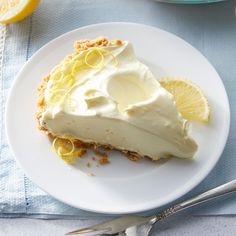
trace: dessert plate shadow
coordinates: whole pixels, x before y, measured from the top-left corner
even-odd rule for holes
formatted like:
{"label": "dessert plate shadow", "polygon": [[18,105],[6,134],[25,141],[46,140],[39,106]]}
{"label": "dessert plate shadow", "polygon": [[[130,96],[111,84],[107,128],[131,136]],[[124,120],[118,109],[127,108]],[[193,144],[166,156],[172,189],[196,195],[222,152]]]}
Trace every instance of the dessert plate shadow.
{"label": "dessert plate shadow", "polygon": [[[114,214],[136,213],[162,206],[180,197],[192,189],[203,180],[216,164],[224,148],[228,136],[230,119],[229,103],[225,89],[219,76],[213,67],[202,54],[185,41],[174,35],[154,27],[131,23],[104,23],[80,28],[65,34],[48,43],[32,56],[19,73],[12,86],[8,100],[6,114],[6,127],[9,144],[16,159],[27,175],[36,184],[54,197],[72,206],[86,210],[103,213]],[[131,162],[117,151],[110,151],[110,164],[98,167],[91,159],[93,155],[92,151],[88,153],[87,157],[81,159],[73,165],[68,165],[59,158],[53,150],[47,136],[38,130],[35,116],[37,95],[37,87],[41,79],[45,75],[68,54],[72,53],[74,41],[85,38],[94,38],[101,35],[111,38],[118,38],[129,40],[133,45],[138,58],[148,65],[157,78],[164,76],[171,76],[184,77],[192,80],[200,86],[208,98],[212,111],[212,118],[209,124],[192,123],[192,134],[199,145],[195,158],[191,160],[172,159],[166,162],[153,162],[149,160],[143,160],[139,162]],[[86,166],[89,161],[92,167]]]}

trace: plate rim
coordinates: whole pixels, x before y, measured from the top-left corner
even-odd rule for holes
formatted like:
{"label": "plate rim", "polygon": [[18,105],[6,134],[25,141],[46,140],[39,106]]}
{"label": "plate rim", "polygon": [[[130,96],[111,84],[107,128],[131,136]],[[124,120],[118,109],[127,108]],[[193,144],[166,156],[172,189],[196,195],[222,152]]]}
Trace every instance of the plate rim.
{"label": "plate rim", "polygon": [[[110,214],[116,215],[119,214],[123,214],[138,213],[150,210],[157,208],[162,207],[178,199],[186,194],[198,186],[209,174],[213,169],[221,157],[223,152],[229,136],[231,115],[230,106],[228,95],[224,85],[223,81],[219,75],[215,68],[205,56],[196,48],[186,41],[181,37],[175,34],[154,26],[132,22],[118,22],[106,22],[86,25],[67,32],[51,40],[38,49],[25,63],[19,71],[12,82],[7,98],[5,112],[4,116],[5,120],[5,126],[6,136],[10,150],[14,156],[14,158],[23,171],[30,180],[34,183],[41,189],[54,198],[70,206],[84,210],[93,212],[97,213]],[[150,30],[158,30],[171,35],[177,38],[182,41],[194,50],[198,52],[211,66],[211,67],[218,76],[222,87],[225,93],[227,103],[225,109],[227,111],[226,122],[226,129],[224,133],[224,138],[222,144],[221,150],[211,162],[211,165],[209,165],[201,171],[201,174],[196,177],[190,184],[186,184],[186,186],[179,192],[166,198],[158,204],[158,203],[152,200],[150,205],[142,204],[141,208],[138,204],[137,209],[115,211],[111,209],[110,211],[97,209],[93,209],[89,207],[80,206],[76,204],[69,202],[61,197],[52,195],[40,185],[34,181],[27,169],[24,169],[18,158],[12,145],[11,139],[9,133],[9,114],[10,106],[13,95],[12,91],[17,87],[18,83],[20,83],[21,74],[23,74],[31,60],[35,57],[39,56],[44,50],[46,48],[61,38],[66,37],[71,34],[79,30],[90,30],[91,28],[98,27],[116,25],[123,25],[150,28]]]}

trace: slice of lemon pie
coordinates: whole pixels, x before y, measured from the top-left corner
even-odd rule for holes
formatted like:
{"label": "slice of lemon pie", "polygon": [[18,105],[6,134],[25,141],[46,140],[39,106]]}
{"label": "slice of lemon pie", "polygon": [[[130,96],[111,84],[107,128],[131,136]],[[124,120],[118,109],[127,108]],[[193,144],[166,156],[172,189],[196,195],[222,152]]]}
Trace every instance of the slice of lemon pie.
{"label": "slice of lemon pie", "polygon": [[75,43],[76,51],[71,55],[67,57],[46,76],[39,88],[39,98],[38,102],[39,110],[37,117],[41,129],[51,134],[55,137],[66,138],[73,140],[79,140],[85,143],[103,146],[112,148],[141,156],[146,156],[154,160],[171,156],[183,158],[192,158],[197,149],[197,143],[189,136],[188,127],[188,121],[182,117],[178,110],[173,96],[164,88],[160,84],[151,72],[147,66],[142,63],[136,58],[132,45],[127,41],[116,40],[110,41],[104,38],[99,38],[95,40],[82,40]]}

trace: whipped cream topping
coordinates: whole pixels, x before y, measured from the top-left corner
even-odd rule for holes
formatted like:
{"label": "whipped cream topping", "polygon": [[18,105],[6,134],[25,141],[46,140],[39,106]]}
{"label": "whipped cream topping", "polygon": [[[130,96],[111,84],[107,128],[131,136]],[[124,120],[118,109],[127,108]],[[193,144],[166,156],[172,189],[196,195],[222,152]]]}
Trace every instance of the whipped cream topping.
{"label": "whipped cream topping", "polygon": [[180,114],[177,109],[173,96],[162,87],[146,65],[142,64],[136,57],[132,46],[128,41],[124,41],[121,45],[91,48],[72,57],[72,59],[63,62],[51,71],[45,94],[46,109],[41,118],[41,123],[52,133],[58,136],[66,138],[67,137],[79,139],[85,142],[90,142],[113,146],[118,149],[135,152],[142,156],[147,156],[155,160],[166,157],[173,156],[184,158],[192,158],[197,149],[197,145],[193,139],[188,135],[188,123]]}

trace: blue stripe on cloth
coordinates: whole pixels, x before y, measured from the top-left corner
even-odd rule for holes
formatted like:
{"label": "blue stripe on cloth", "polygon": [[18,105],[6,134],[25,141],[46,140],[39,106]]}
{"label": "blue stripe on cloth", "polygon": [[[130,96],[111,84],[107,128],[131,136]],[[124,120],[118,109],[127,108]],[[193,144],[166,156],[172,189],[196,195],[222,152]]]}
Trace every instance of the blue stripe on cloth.
{"label": "blue stripe on cloth", "polygon": [[[3,118],[6,99],[11,83],[19,70],[28,58],[43,45],[61,34],[85,25],[109,21],[129,21],[148,24],[167,30],[180,36],[197,48],[208,58],[217,69],[226,87],[231,103],[231,117],[232,121],[230,135],[223,156],[213,171],[195,190],[188,194],[189,196],[232,179],[236,177],[236,160],[235,156],[236,150],[236,109],[234,105],[236,98],[236,85],[235,81],[236,75],[236,30],[235,1],[230,1],[209,5],[191,6],[164,4],[149,0],[72,0],[68,1],[44,0],[40,5],[36,12],[30,17],[18,23],[7,26],[7,35],[5,49],[1,98],[2,108],[1,119],[2,128],[5,124]],[[0,174],[0,217],[24,217],[57,218],[74,217],[82,219],[99,215],[94,213],[84,211],[70,207],[54,199],[41,190],[25,177],[22,171],[16,164],[8,146],[4,129],[1,129]],[[197,214],[236,214],[236,203],[232,196],[219,204],[212,203],[208,208],[199,208]]]}

